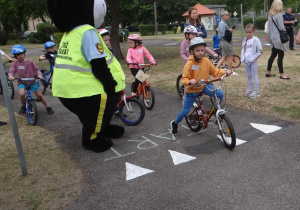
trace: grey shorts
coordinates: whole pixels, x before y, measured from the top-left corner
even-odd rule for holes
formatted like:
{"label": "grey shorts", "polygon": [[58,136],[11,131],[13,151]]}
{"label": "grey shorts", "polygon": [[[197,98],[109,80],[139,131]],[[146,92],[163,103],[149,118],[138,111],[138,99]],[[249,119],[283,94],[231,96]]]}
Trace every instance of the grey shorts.
{"label": "grey shorts", "polygon": [[222,54],[222,56],[226,56],[235,54],[234,53],[233,51],[233,47],[232,43],[230,43],[225,40],[221,40],[220,43],[220,50]]}

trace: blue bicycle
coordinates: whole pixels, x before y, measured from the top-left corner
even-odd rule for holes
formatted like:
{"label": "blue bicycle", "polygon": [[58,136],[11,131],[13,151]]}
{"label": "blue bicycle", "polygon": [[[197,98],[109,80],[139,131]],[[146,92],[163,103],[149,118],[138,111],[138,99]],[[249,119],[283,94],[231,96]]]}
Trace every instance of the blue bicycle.
{"label": "blue bicycle", "polygon": [[50,68],[49,71],[46,69],[40,69],[41,72],[43,77],[44,77],[44,80],[42,80],[38,79],[37,82],[39,84],[39,88],[40,92],[44,95],[48,86],[50,86],[50,89],[52,89],[52,85],[51,80],[53,74],[54,62],[55,58],[54,58],[50,60],[49,59],[45,59],[48,60],[50,64]]}
{"label": "blue bicycle", "polygon": [[32,98],[31,93],[31,89],[30,91],[31,85],[35,84],[35,78],[25,78],[19,79],[21,78],[14,78],[17,79],[25,86],[26,92],[27,94],[25,99],[26,113],[27,118],[30,125],[36,125],[38,121],[38,111],[36,103],[36,99]]}

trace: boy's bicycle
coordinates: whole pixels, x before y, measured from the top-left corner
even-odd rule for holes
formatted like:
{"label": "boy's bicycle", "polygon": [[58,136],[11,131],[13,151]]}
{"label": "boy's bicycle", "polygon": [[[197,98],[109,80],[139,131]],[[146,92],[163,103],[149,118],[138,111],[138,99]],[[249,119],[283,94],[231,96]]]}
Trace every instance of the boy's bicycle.
{"label": "boy's bicycle", "polygon": [[[14,88],[13,81],[10,81],[7,77],[7,81],[8,89],[9,93],[8,93],[12,100],[14,97],[15,93]],[[11,62],[10,60],[4,63],[3,64],[4,69],[6,76],[8,76],[9,68],[10,67],[6,66],[6,64]],[[0,80],[0,94],[3,94],[3,88]]]}
{"label": "boy's bicycle", "polygon": [[22,83],[25,86],[27,95],[26,94],[25,102],[26,110],[26,114],[29,124],[34,126],[35,125],[37,124],[38,120],[38,111],[36,103],[36,99],[32,98],[30,88],[32,84],[34,84],[36,79],[34,78],[25,78],[19,79],[21,78],[14,78],[16,79]]}
{"label": "boy's bicycle", "polygon": [[[180,74],[177,78],[176,82],[176,86],[177,92],[181,100],[184,94],[184,87],[181,82],[182,74]],[[232,66],[232,68],[238,68],[241,64],[241,60],[239,56],[234,54]],[[211,55],[208,56],[208,57],[214,66],[216,66],[221,58],[219,55],[219,57],[215,57]],[[225,67],[226,68],[227,68],[226,64]],[[217,53],[216,51],[213,52]]]}
{"label": "boy's bicycle", "polygon": [[[215,123],[219,129],[220,135],[226,147],[231,150],[236,146],[236,137],[234,129],[232,124],[229,118],[226,114],[226,111],[220,107],[219,101],[217,97],[216,92],[218,90],[222,87],[223,83],[223,79],[228,75],[224,74],[222,77],[218,77],[213,79],[201,80],[196,83],[196,87],[197,86],[205,85],[206,88],[214,93],[214,97],[210,97],[211,104],[211,108],[208,110],[204,108],[203,97],[204,93],[200,93],[196,101],[193,105],[193,107],[185,117],[188,127],[194,132],[198,132],[201,128],[206,129],[211,121]],[[210,89],[207,85],[207,83],[215,82],[216,81],[220,81],[220,86],[214,90]],[[217,121],[212,121],[210,117],[215,117]]]}
{"label": "boy's bicycle", "polygon": [[[154,92],[151,88],[150,85],[150,81],[149,81],[146,80],[141,83],[139,83],[137,90],[137,99],[139,99],[142,95],[143,97],[143,102],[147,110],[151,110],[154,106],[155,102],[155,96]],[[132,63],[128,63],[128,65],[137,65],[138,67],[138,69],[142,70],[144,73],[150,70],[151,66],[153,65],[152,63],[146,64]],[[135,83],[132,83],[131,90],[133,89],[133,84]]]}
{"label": "boy's bicycle", "polygon": [[[43,77],[44,77],[44,80],[42,80],[38,79],[37,82],[39,84],[39,88],[40,92],[44,95],[48,86],[50,86],[50,90],[52,88],[51,77],[52,79],[54,64],[54,59],[49,60],[50,59],[44,59],[49,61],[50,65],[50,67],[49,71],[46,69],[40,69],[41,72]],[[41,61],[43,60],[38,59]]]}
{"label": "boy's bicycle", "polygon": [[124,90],[123,89],[121,99],[117,106],[118,110],[118,114],[120,118],[125,124],[130,126],[139,124],[144,118],[145,114],[145,109],[144,107],[139,100],[136,99],[131,97],[132,96],[126,96],[126,94]]}

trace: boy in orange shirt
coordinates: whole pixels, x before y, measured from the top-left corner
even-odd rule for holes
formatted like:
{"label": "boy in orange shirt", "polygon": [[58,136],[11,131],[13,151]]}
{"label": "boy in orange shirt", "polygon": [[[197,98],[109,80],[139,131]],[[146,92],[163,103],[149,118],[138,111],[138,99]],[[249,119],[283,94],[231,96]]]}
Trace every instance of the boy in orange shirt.
{"label": "boy in orange shirt", "polygon": [[[190,110],[198,95],[202,92],[209,96],[214,96],[214,93],[203,86],[195,87],[196,82],[202,79],[206,80],[210,76],[216,77],[224,75],[226,72],[229,76],[232,72],[231,70],[218,69],[214,67],[209,59],[205,58],[205,54],[206,42],[200,37],[196,37],[191,40],[189,49],[191,54],[184,68],[182,76],[182,83],[185,87],[186,92],[183,107],[181,111],[177,116],[175,120],[170,123],[172,134],[177,134],[178,125],[182,120],[186,116]],[[223,91],[218,89],[216,93],[220,103],[222,102],[223,96]],[[213,85],[208,84],[207,86],[211,89],[216,89]]]}

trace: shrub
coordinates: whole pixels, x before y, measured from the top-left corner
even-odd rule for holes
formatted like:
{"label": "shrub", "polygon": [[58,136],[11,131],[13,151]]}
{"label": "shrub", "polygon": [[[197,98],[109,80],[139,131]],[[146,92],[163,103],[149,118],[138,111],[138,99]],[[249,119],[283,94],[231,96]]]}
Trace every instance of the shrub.
{"label": "shrub", "polygon": [[4,31],[0,29],[0,45],[3,45],[7,44],[8,38],[8,37],[5,31]]}
{"label": "shrub", "polygon": [[16,34],[14,33],[9,33],[8,38],[10,40],[16,40]]}
{"label": "shrub", "polygon": [[248,18],[244,18],[243,21],[243,25],[244,27],[250,23],[254,24],[253,23],[253,21],[252,17],[246,17]]}
{"label": "shrub", "polygon": [[43,22],[45,23],[41,23],[37,24],[37,32],[38,40],[39,40],[43,43],[50,40],[50,35],[54,33],[56,29],[53,25],[48,22]]}
{"label": "shrub", "polygon": [[254,24],[256,29],[259,30],[264,30],[264,27],[267,20],[267,17],[259,17],[255,19]]}
{"label": "shrub", "polygon": [[129,32],[128,29],[119,29],[118,35],[119,39],[119,42],[123,42],[122,30],[125,31],[124,40],[124,42],[127,41],[127,37],[129,36]]}
{"label": "shrub", "polygon": [[57,48],[57,50],[60,44],[60,42],[64,34],[64,33],[59,32],[55,32],[53,35],[54,43],[56,44]]}
{"label": "shrub", "polygon": [[166,34],[167,29],[167,25],[165,24],[158,24],[158,32],[159,30],[162,34]]}
{"label": "shrub", "polygon": [[26,34],[26,39],[30,41],[31,43],[35,43],[40,42],[38,32],[33,32],[29,33],[27,36]]}
{"label": "shrub", "polygon": [[173,33],[176,34],[177,32],[177,27],[175,25],[172,29]]}
{"label": "shrub", "polygon": [[139,25],[139,30],[142,36],[152,34],[150,35],[154,35],[155,30],[155,26],[153,25]]}

